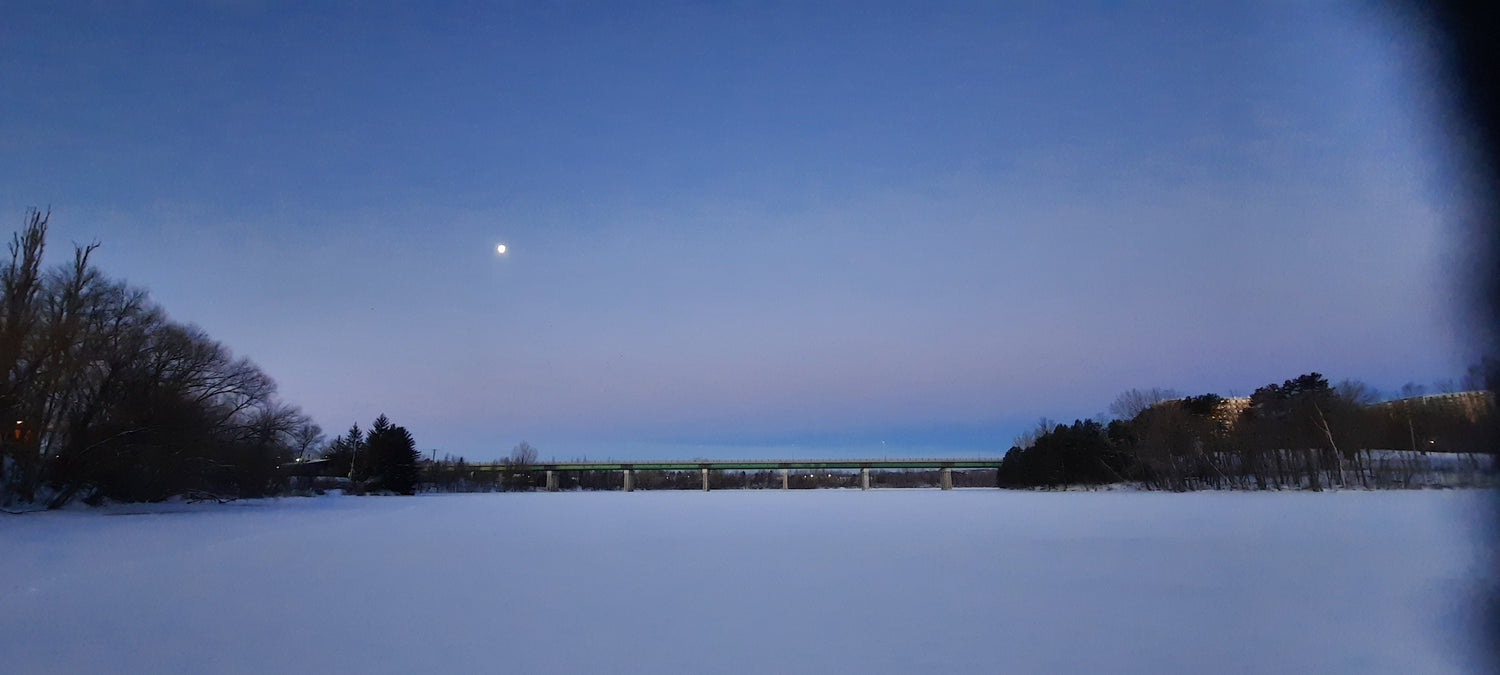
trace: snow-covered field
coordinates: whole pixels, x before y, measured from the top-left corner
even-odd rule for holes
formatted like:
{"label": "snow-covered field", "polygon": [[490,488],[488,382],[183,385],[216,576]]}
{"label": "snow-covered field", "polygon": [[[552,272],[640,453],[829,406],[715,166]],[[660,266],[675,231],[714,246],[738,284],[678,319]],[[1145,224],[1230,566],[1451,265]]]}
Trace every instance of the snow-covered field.
{"label": "snow-covered field", "polygon": [[414,497],[327,497],[0,517],[0,670],[11,673],[104,672],[1272,672],[1427,673],[1475,671],[1481,573],[1491,567],[1478,537],[1489,494],[1476,491],[1297,493],[1024,493],[993,490],[771,491],[435,495]]}

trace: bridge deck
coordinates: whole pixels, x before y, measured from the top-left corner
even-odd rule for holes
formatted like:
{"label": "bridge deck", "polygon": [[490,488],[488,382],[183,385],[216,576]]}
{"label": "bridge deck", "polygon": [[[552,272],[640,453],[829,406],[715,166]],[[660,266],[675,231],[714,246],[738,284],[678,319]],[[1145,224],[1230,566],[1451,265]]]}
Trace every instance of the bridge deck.
{"label": "bridge deck", "polygon": [[[607,462],[582,461],[566,462],[541,462],[517,468],[524,470],[574,471],[666,470],[766,470],[789,469],[817,470],[826,469],[958,469],[998,468],[1001,462],[1000,458],[906,458],[902,459],[808,459],[786,460],[690,460]],[[470,468],[483,471],[507,469],[507,465],[501,462],[485,464],[472,464]]]}
{"label": "bridge deck", "polygon": [[[696,459],[692,460],[644,461],[615,462],[611,461],[538,462],[518,466],[500,462],[467,465],[468,470],[475,473],[488,473],[487,478],[500,479],[506,471],[545,471],[547,491],[559,490],[558,473],[573,471],[623,471],[623,491],[633,491],[635,471],[700,471],[703,491],[711,490],[710,472],[714,470],[731,470],[780,471],[783,490],[789,489],[789,472],[795,470],[859,469],[861,490],[871,489],[871,469],[937,469],[941,471],[940,487],[949,491],[953,486],[952,469],[998,469],[1002,460],[997,458],[912,458],[890,459],[849,459],[727,460]],[[316,460],[312,462],[301,462],[280,466],[286,476],[325,476],[333,464],[327,460]]]}

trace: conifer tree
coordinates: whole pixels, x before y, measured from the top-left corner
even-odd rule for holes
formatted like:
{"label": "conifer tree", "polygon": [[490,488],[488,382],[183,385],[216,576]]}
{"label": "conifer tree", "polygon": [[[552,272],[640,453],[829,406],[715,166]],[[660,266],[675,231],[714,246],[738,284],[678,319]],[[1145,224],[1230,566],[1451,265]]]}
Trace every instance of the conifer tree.
{"label": "conifer tree", "polygon": [[358,425],[354,423],[345,435],[339,437],[329,444],[323,454],[323,458],[329,460],[333,465],[335,475],[348,476],[352,481],[355,477],[354,459],[362,449],[364,442],[364,436]]}
{"label": "conifer tree", "polygon": [[366,468],[358,470],[368,489],[392,491],[401,494],[414,494],[419,476],[418,462],[419,456],[413,437],[404,427],[393,425],[383,413],[373,423],[364,443],[364,452],[356,457],[356,465],[363,464]]}

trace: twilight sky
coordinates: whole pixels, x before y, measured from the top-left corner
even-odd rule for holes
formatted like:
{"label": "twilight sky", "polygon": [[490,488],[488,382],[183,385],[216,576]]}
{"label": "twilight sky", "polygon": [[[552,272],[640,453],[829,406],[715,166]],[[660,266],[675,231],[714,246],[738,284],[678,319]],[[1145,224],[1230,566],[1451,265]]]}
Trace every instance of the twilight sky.
{"label": "twilight sky", "polygon": [[383,412],[412,431],[422,449],[490,459],[526,438],[550,458],[997,454],[1040,416],[1067,420],[1099,414],[1122,389],[1153,386],[1236,395],[1313,370],[1387,389],[1459,375],[1470,355],[1462,336],[1462,241],[1427,69],[1401,21],[1363,5],[1103,2],[1004,8],[1001,3],[518,3],[501,6],[228,2],[48,3],[6,8],[0,44],[0,214],[18,228],[26,206],[52,207],[54,262],[70,241],[102,241],[96,260],[106,272],[150,289],[175,319],[196,323],[277,378],[282,393],[333,433]]}

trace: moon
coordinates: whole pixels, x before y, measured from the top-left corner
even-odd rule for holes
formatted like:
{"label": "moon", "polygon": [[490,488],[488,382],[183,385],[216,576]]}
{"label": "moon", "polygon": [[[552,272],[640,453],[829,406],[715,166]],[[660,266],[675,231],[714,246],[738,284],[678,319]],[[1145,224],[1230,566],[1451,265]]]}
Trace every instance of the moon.
{"label": "moon", "polygon": [[507,246],[502,243],[496,246],[496,253],[501,255],[505,254],[507,250]]}

